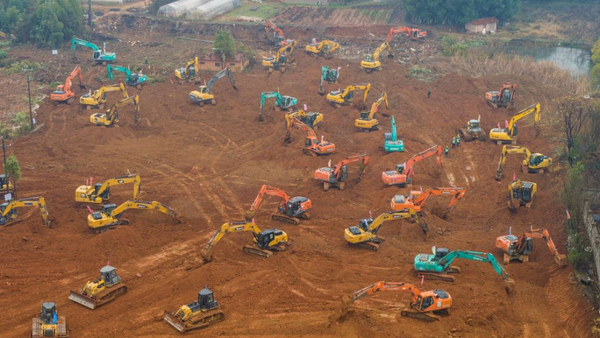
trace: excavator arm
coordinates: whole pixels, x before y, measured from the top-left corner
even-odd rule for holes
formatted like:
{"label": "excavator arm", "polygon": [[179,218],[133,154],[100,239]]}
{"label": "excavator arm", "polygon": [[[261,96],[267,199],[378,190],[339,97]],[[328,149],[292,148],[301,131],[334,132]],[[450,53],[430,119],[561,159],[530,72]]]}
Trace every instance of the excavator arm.
{"label": "excavator arm", "polygon": [[98,46],[92,43],[81,39],[75,38],[73,38],[72,41],[71,49],[73,53],[75,51],[77,46],[80,45],[85,47],[90,48],[95,51],[97,51],[99,50]]}
{"label": "excavator arm", "polygon": [[1,210],[1,214],[0,225],[5,225],[11,223],[15,220],[16,214],[14,213],[15,209],[24,207],[37,206],[39,209],[45,226],[49,227],[50,224],[48,211],[44,197],[31,197],[17,200],[13,200],[0,206]]}
{"label": "excavator arm", "polygon": [[208,262],[212,260],[212,252],[217,243],[224,237],[226,233],[235,232],[242,232],[247,231],[252,232],[255,237],[261,232],[260,228],[253,222],[230,222],[222,225],[220,229],[216,231],[201,251],[201,256]]}
{"label": "excavator arm", "polygon": [[176,211],[165,205],[157,201],[135,201],[131,200],[123,203],[114,209],[110,212],[110,216],[117,218],[120,218],[125,211],[131,209],[156,210],[175,218],[178,216]]}
{"label": "excavator arm", "polygon": [[411,192],[411,195],[414,194],[418,196],[413,200],[414,205],[419,207],[423,207],[426,201],[429,197],[433,195],[437,196],[444,195],[452,195],[452,199],[447,208],[446,212],[451,211],[466,192],[466,188],[458,187],[459,188],[450,187],[448,188],[431,188],[427,190],[421,194],[420,191],[415,191]]}
{"label": "excavator arm", "polygon": [[375,115],[378,111],[381,104],[381,103],[385,103],[386,108],[389,109],[387,94],[386,92],[383,92],[378,98],[372,105],[369,113],[366,119],[370,120],[374,118]]}
{"label": "excavator arm", "polygon": [[441,166],[442,150],[441,145],[436,145],[432,147],[416,154],[405,163],[403,174],[404,172],[408,175],[412,175],[412,169],[413,165],[433,155],[437,155],[437,160],[438,166]]}
{"label": "excavator arm", "polygon": [[360,166],[359,177],[362,177],[364,170],[368,164],[369,160],[369,156],[367,155],[358,155],[356,156],[352,156],[342,160],[342,161],[338,162],[333,172],[334,176],[339,179],[342,167],[351,163],[360,162]]}
{"label": "excavator arm", "polygon": [[264,199],[264,195],[279,197],[282,199],[282,203],[286,203],[289,201],[289,197],[286,192],[280,189],[271,186],[263,185],[260,190],[258,194],[252,204],[248,213],[252,215],[257,211],[261,204]]}
{"label": "excavator arm", "polygon": [[541,107],[539,102],[538,102],[524,109],[512,117],[509,123],[509,135],[513,135],[512,134],[514,127],[514,125],[516,122],[532,113],[535,113],[534,118],[534,122],[536,123],[540,121],[541,115]]}
{"label": "excavator arm", "polygon": [[103,199],[102,196],[106,195],[109,190],[110,192],[110,187],[122,184],[134,183],[133,194],[133,200],[137,200],[139,196],[141,187],[141,177],[137,174],[130,174],[125,176],[115,177],[104,181],[102,185],[97,189],[93,186],[83,186],[78,189],[78,191],[87,188],[85,192],[86,200],[95,203],[101,203]]}
{"label": "excavator arm", "polygon": [[444,269],[448,268],[453,261],[457,258],[465,259],[485,263],[489,263],[497,274],[505,281],[511,281],[511,280],[508,274],[499,262],[495,258],[492,253],[488,253],[469,251],[452,251],[445,256],[439,260],[439,265],[443,266]]}
{"label": "excavator arm", "polygon": [[394,212],[383,213],[376,218],[371,224],[368,229],[369,232],[377,233],[379,229],[384,222],[389,220],[400,219],[410,219],[416,222],[418,226],[422,229],[426,237],[428,233],[428,226],[426,222],[422,220],[422,219],[414,209],[409,209],[408,211]]}
{"label": "excavator arm", "polygon": [[109,126],[113,124],[118,121],[116,112],[118,108],[131,104],[134,106],[134,122],[137,124],[139,121],[139,95],[128,97],[117,102],[108,110],[104,113],[103,117],[101,113],[93,114],[89,117],[91,122],[97,125],[102,125]]}
{"label": "excavator arm", "polygon": [[527,232],[521,235],[518,240],[516,244],[517,252],[523,252],[527,237],[528,238],[540,238],[544,239],[548,247],[556,262],[560,266],[566,266],[566,254],[560,254],[549,233],[547,229],[542,228],[540,229],[531,229]]}
{"label": "excavator arm", "polygon": [[506,159],[506,154],[524,154],[527,161],[531,157],[531,153],[528,148],[520,146],[503,146],[496,174],[496,180],[501,180],[503,174],[502,173],[503,169]]}
{"label": "excavator arm", "polygon": [[375,51],[373,55],[373,59],[374,61],[378,61],[381,53],[386,50],[387,50],[389,55],[391,55],[391,49],[389,44],[386,40],[386,42],[382,43]]}
{"label": "excavator arm", "polygon": [[419,289],[413,285],[408,283],[400,282],[391,282],[379,281],[355,292],[350,296],[349,300],[352,302],[366,296],[371,296],[379,292],[393,291],[408,292],[412,294],[413,298],[413,302],[415,302],[417,298],[421,293]]}
{"label": "excavator arm", "polygon": [[229,67],[226,67],[226,68],[217,73],[208,83],[206,87],[206,91],[207,93],[211,93],[213,85],[220,79],[226,76],[228,77],[233,88],[237,91],[238,89],[235,83],[232,71]]}

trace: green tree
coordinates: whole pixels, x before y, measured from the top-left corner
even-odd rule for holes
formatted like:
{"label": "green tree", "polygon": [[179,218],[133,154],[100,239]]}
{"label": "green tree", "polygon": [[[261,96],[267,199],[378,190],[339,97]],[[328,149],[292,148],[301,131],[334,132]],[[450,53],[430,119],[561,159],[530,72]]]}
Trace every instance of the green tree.
{"label": "green tree", "polygon": [[224,61],[226,57],[232,57],[236,54],[235,42],[231,34],[227,31],[221,30],[216,34],[214,42],[214,48],[219,50]]}
{"label": "green tree", "polygon": [[443,0],[403,0],[408,19],[414,22],[430,24],[463,24],[474,19],[486,17],[495,17],[500,20],[506,20],[511,18],[520,10],[520,0],[455,0],[451,1]]}
{"label": "green tree", "polygon": [[31,29],[30,34],[30,38],[38,45],[46,47],[56,47],[65,40],[77,34],[83,28],[83,10],[80,4],[77,0],[39,0],[31,17],[30,22]]}
{"label": "green tree", "polygon": [[7,158],[6,163],[6,165],[4,169],[4,170],[9,176],[12,180],[13,182],[14,195],[15,199],[17,195],[17,190],[16,185],[17,181],[21,179],[22,175],[21,168],[18,160],[14,154],[12,154]]}

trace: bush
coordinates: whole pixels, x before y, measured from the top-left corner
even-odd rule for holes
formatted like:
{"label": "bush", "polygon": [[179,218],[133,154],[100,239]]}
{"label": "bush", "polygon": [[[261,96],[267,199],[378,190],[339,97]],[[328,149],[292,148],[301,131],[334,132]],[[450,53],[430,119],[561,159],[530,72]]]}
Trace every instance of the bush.
{"label": "bush", "polygon": [[571,263],[576,270],[583,271],[587,271],[589,267],[593,264],[593,253],[586,250],[589,246],[589,244],[586,236],[581,233],[572,235],[572,245],[569,251],[568,258]]}
{"label": "bush", "polygon": [[24,135],[31,131],[31,122],[30,117],[27,113],[19,112],[13,117],[12,122],[17,128],[17,134],[20,135]]}
{"label": "bush", "polygon": [[408,74],[413,77],[417,78],[421,77],[425,77],[430,74],[431,74],[432,71],[430,69],[426,68],[422,68],[417,66],[413,66],[409,71]]}
{"label": "bush", "polygon": [[451,36],[441,36],[442,53],[444,56],[448,56],[465,55],[467,47],[464,43],[458,42],[455,36],[449,35]]}

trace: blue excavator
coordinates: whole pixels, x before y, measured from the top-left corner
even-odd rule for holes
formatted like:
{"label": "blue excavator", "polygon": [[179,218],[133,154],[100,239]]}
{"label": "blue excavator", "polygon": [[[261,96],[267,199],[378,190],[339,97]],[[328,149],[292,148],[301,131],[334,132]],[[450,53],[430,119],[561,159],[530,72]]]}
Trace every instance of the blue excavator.
{"label": "blue excavator", "polygon": [[126,74],[126,81],[127,85],[141,89],[142,84],[146,84],[149,78],[145,75],[140,74],[142,73],[131,73],[129,67],[118,66],[116,65],[107,64],[108,77],[113,84],[113,70],[115,71],[122,72]]}
{"label": "blue excavator", "polygon": [[337,83],[340,75],[340,68],[342,67],[334,68],[330,68],[326,65],[323,65],[321,71],[320,84],[318,92],[319,95],[325,95],[326,92],[324,87],[324,83],[325,81],[331,84],[332,83]]}
{"label": "blue excavator", "polygon": [[384,133],[384,147],[379,148],[387,153],[392,152],[404,152],[404,144],[402,139],[398,139],[397,132],[396,124],[394,115],[392,115],[391,120],[391,129],[390,133]]}
{"label": "blue excavator", "polygon": [[78,45],[93,49],[94,53],[93,54],[93,60],[99,63],[104,63],[104,62],[108,63],[113,62],[116,58],[116,53],[109,53],[102,49],[101,49],[95,44],[82,39],[80,39],[73,37],[72,42],[71,48],[73,56]]}
{"label": "blue excavator", "polygon": [[264,112],[265,100],[269,98],[275,98],[276,100],[274,106],[282,110],[289,110],[293,108],[297,103],[297,98],[289,96],[282,95],[278,92],[263,92],[261,95],[260,111],[258,121],[264,121]]}

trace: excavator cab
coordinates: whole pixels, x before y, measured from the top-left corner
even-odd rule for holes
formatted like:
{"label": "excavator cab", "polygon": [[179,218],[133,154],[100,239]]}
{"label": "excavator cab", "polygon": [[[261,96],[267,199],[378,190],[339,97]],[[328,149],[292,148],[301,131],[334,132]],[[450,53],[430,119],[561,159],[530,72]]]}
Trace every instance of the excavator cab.
{"label": "excavator cab", "polygon": [[469,133],[481,133],[480,121],[478,120],[473,119],[468,122],[468,129]]}
{"label": "excavator cab", "polygon": [[438,300],[451,299],[450,295],[444,290],[437,289],[427,292],[422,292],[417,298],[414,308],[421,312],[426,312],[438,310],[444,307],[441,304],[445,302]]}
{"label": "excavator cab", "polygon": [[531,201],[533,197],[533,189],[534,183],[530,182],[523,182],[520,189],[519,188],[515,189],[513,189],[513,197],[523,202],[527,203]]}
{"label": "excavator cab", "polygon": [[446,256],[450,251],[446,248],[437,248],[435,254],[435,260],[439,260]]}
{"label": "excavator cab", "polygon": [[297,197],[290,198],[285,206],[280,206],[279,211],[291,217],[295,217],[305,212],[309,208],[303,208],[303,203],[309,202],[308,198],[300,196],[295,196]]}
{"label": "excavator cab", "polygon": [[269,229],[261,231],[258,235],[256,239],[256,243],[259,248],[264,249],[269,249],[270,245],[270,243],[274,241],[275,240],[277,236],[279,236],[284,235],[282,231],[278,229],[272,228],[273,229]]}
{"label": "excavator cab", "polygon": [[[105,188],[107,189],[101,194],[98,196],[100,197],[104,200],[106,200],[110,199],[110,186],[109,188]],[[95,195],[96,195],[103,184],[101,183],[97,183],[94,185]]]}
{"label": "excavator cab", "polygon": [[401,164],[397,164],[396,167],[396,171],[400,174],[404,174],[405,164],[403,163]]}
{"label": "excavator cab", "polygon": [[92,213],[92,216],[94,220],[102,220],[103,218],[103,214],[110,215],[111,213],[117,206],[116,204],[106,204],[104,205],[103,206],[103,210],[101,211],[97,211]]}
{"label": "excavator cab", "polygon": [[[14,208],[9,212],[4,217],[0,216],[0,225],[4,225],[13,220],[16,219],[17,215],[17,210],[18,209]],[[4,214],[4,212],[8,206],[10,202],[5,202],[0,205],[0,214]]]}

